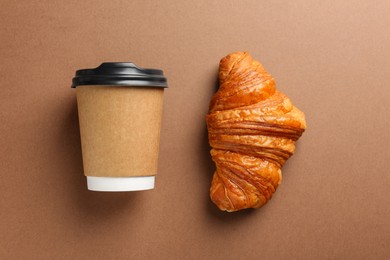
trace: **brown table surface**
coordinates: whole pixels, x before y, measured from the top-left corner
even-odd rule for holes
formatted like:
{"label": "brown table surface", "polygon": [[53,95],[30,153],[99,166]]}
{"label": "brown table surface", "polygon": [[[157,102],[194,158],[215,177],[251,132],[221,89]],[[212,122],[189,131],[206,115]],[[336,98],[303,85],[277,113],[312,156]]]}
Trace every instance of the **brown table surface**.
{"label": "brown table surface", "polygon": [[[0,174],[0,259],[390,259],[390,174],[387,164],[390,159],[390,87],[390,1],[373,1],[191,1],[14,1],[2,0],[0,12]],[[208,193],[214,166],[210,158],[204,119],[210,99],[215,90],[219,59],[235,50],[248,50],[275,77],[278,88],[289,96],[297,107],[306,113],[308,129],[299,141],[296,152],[283,169],[283,181],[269,203],[261,209],[244,211],[232,214],[221,212],[210,202]],[[94,67],[105,61],[131,61],[141,66],[163,69],[169,81],[169,89],[165,91],[159,167],[155,190],[129,193],[103,193],[87,191],[82,163],[75,91],[69,87],[76,69]]]}

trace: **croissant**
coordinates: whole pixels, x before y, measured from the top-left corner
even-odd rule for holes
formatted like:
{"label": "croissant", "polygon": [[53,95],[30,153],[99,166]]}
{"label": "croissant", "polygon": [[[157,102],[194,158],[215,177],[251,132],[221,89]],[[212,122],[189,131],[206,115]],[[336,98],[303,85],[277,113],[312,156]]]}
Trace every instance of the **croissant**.
{"label": "croissant", "polygon": [[294,154],[295,144],[306,128],[306,123],[304,113],[294,106],[288,97],[275,89],[274,79],[268,74],[260,63],[252,59],[251,55],[246,52],[235,52],[221,59],[219,70],[219,89],[214,95],[211,100],[208,113],[206,117],[209,141],[211,148],[211,156],[216,165],[216,170],[211,184],[210,193],[211,200],[222,210],[230,212],[248,208],[259,208],[269,201],[282,179],[281,168],[289,157]]}

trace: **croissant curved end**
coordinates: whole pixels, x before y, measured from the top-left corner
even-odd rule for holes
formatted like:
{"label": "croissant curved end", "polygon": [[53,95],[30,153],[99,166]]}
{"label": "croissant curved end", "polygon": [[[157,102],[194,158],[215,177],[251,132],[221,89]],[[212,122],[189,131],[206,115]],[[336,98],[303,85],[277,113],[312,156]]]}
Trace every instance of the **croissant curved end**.
{"label": "croissant curved end", "polygon": [[276,90],[274,79],[268,74],[260,63],[254,60],[248,52],[234,52],[221,59],[219,73],[220,87],[211,100],[209,111],[206,117],[210,146],[212,147],[211,156],[216,165],[216,170],[211,184],[210,193],[211,200],[222,210],[230,212],[248,208],[260,208],[269,201],[282,179],[281,168],[289,157],[293,155],[295,148],[295,143],[306,129],[306,123],[304,113],[294,106],[289,98],[282,93]]}

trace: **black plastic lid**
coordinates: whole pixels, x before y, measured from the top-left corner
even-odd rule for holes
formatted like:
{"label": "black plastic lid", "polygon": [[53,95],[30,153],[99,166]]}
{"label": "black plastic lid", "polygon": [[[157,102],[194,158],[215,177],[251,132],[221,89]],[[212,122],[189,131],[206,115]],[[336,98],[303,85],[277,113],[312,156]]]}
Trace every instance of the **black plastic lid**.
{"label": "black plastic lid", "polygon": [[101,85],[128,86],[151,87],[156,87],[167,88],[167,79],[165,78],[162,70],[141,68],[131,62],[104,62],[99,67],[91,69],[85,69],[77,70],[75,76],[72,81],[72,88],[83,85]]}

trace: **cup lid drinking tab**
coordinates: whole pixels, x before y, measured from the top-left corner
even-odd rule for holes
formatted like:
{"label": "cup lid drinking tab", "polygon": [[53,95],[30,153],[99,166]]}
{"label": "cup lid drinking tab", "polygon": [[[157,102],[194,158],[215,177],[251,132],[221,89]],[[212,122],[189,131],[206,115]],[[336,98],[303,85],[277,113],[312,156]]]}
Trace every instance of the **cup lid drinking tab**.
{"label": "cup lid drinking tab", "polygon": [[167,80],[163,73],[163,71],[158,69],[150,69],[138,67],[138,66],[131,62],[105,62],[96,68],[88,69],[81,69],[76,71],[76,74],[72,81],[72,88],[83,85],[99,85],[128,86],[151,87],[156,87],[167,88]]}

